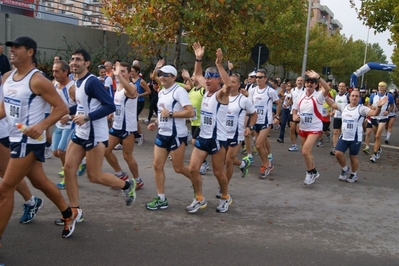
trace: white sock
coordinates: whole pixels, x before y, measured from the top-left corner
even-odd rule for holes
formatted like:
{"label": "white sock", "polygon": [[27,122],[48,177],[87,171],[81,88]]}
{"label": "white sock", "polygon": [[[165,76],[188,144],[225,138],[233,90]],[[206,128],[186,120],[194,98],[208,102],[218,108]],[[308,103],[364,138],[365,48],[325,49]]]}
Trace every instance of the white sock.
{"label": "white sock", "polygon": [[84,157],[81,162],[82,165],[86,164],[86,157]]}
{"label": "white sock", "polygon": [[391,132],[387,132],[386,140],[390,140],[389,139],[391,135]]}
{"label": "white sock", "polygon": [[347,165],[341,169],[344,171],[348,171],[348,166]]}
{"label": "white sock", "polygon": [[142,181],[140,177],[136,177],[138,178],[135,178],[136,182],[141,182]]}
{"label": "white sock", "polygon": [[25,204],[28,205],[33,206],[35,203],[35,198],[33,195],[30,200],[26,201]]}
{"label": "white sock", "polygon": [[249,157],[247,158],[252,158],[253,156],[251,153],[246,155]]}
{"label": "white sock", "polygon": [[161,199],[159,200],[165,201],[165,194],[158,194],[158,197]]}
{"label": "white sock", "polygon": [[123,171],[119,171],[114,174],[119,177],[123,175],[125,173]]}
{"label": "white sock", "polygon": [[246,165],[244,161],[241,161],[241,166],[240,164],[239,168],[242,168]]}

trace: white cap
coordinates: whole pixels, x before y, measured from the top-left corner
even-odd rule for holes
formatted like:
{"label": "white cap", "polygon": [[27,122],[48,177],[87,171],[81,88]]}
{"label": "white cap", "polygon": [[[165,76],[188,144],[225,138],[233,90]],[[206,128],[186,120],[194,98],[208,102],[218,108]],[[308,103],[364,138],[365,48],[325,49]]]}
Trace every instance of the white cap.
{"label": "white cap", "polygon": [[249,73],[248,76],[256,76],[256,72],[254,71],[253,71]]}
{"label": "white cap", "polygon": [[136,65],[140,66],[140,64],[138,60],[134,60],[132,63],[132,66]]}
{"label": "white cap", "polygon": [[160,69],[158,71],[165,73],[169,73],[175,76],[175,77],[177,76],[177,72],[176,68],[170,65],[166,65],[164,66]]}
{"label": "white cap", "polygon": [[389,92],[391,93],[395,93],[395,89],[390,89]]}

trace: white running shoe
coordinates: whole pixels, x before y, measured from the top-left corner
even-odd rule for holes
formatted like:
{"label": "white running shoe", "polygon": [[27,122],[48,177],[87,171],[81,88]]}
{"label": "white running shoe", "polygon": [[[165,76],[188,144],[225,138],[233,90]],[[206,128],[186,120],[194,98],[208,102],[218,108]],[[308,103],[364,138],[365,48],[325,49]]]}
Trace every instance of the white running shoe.
{"label": "white running shoe", "polygon": [[204,161],[201,166],[200,169],[200,174],[203,175],[206,173],[209,168],[209,163],[206,161]]}
{"label": "white running shoe", "polygon": [[45,147],[45,159],[47,159],[51,158],[52,154],[52,149],[50,145],[49,147]]}

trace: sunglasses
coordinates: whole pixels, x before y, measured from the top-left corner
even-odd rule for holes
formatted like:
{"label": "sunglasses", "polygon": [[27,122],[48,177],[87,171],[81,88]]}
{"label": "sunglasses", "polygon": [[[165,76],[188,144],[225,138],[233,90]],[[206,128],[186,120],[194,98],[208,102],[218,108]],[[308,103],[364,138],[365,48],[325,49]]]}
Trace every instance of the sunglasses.
{"label": "sunglasses", "polygon": [[314,84],[315,84],[315,82],[311,80],[304,81],[307,83]]}
{"label": "sunglasses", "polygon": [[256,78],[256,76],[248,76],[251,78]]}
{"label": "sunglasses", "polygon": [[157,76],[159,77],[163,76],[161,77],[170,77],[174,76],[170,73],[168,73],[158,72]]}
{"label": "sunglasses", "polygon": [[261,79],[265,78],[265,76],[256,76],[256,79]]}
{"label": "sunglasses", "polygon": [[205,73],[204,77],[207,78],[220,78],[220,74],[218,73],[205,72]]}

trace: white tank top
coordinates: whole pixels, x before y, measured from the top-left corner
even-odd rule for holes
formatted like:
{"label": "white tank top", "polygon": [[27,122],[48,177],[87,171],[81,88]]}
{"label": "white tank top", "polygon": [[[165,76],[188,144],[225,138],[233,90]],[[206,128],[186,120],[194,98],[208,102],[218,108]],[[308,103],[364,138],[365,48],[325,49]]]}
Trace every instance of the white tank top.
{"label": "white tank top", "polygon": [[[383,105],[381,109],[381,111],[379,116],[372,116],[372,119],[384,119],[388,118],[388,114],[387,116],[382,115],[384,112],[385,111],[388,109],[389,101]],[[372,106],[378,106],[378,104],[379,100],[385,97],[388,97],[387,93],[383,95],[378,94],[380,93],[375,93],[377,94],[373,97],[373,101]]]}
{"label": "white tank top", "polygon": [[362,141],[363,133],[363,123],[364,119],[367,115],[369,108],[359,104],[359,105],[354,108],[350,108],[349,104],[342,108],[341,107],[342,113],[342,128],[341,126],[342,131],[341,135],[343,140],[350,141],[354,141],[357,136],[358,143]]}
{"label": "white tank top", "polygon": [[272,124],[273,119],[273,115],[272,111],[273,103],[274,102],[279,99],[279,98],[275,90],[268,86],[267,87],[263,89],[259,89],[258,85],[254,90],[250,92],[249,97],[252,101],[256,110],[257,110],[257,119],[256,124],[265,124],[267,120],[267,124]]}
{"label": "white tank top", "polygon": [[28,126],[37,124],[46,118],[44,112],[47,103],[41,96],[33,93],[30,87],[30,81],[33,75],[40,70],[32,69],[24,78],[19,81],[14,81],[14,75],[17,70],[13,70],[8,77],[3,86],[4,98],[4,104],[6,112],[6,117],[9,124],[9,134],[10,142],[20,142],[32,144],[38,144],[45,143],[46,139],[45,136],[46,132],[43,133],[44,137],[42,140],[38,140],[28,137],[15,127],[15,123],[21,123]]}
{"label": "white tank top", "polygon": [[125,95],[125,90],[124,88],[118,89],[115,93],[114,97],[114,101],[116,109],[114,113],[114,117],[113,128],[119,130],[123,130],[129,132],[133,132],[137,131],[137,98],[130,98]]}
{"label": "white tank top", "polygon": [[208,91],[206,92],[202,101],[201,110],[201,116],[200,137],[207,139],[216,139],[220,141],[227,141],[226,130],[226,120],[227,114],[228,104],[223,104],[219,103],[216,97],[220,90],[214,93],[210,96],[208,96]]}
{"label": "white tank top", "polygon": [[322,131],[323,124],[322,123],[323,103],[325,99],[324,95],[320,92],[315,91],[311,96],[306,96],[306,92],[302,93],[298,100],[297,107],[292,108],[297,110],[297,114],[300,116],[300,120],[299,129],[305,131]]}
{"label": "white tank top", "polygon": [[227,114],[226,119],[226,125],[227,139],[232,139],[236,133],[238,137],[238,141],[244,140],[244,125],[246,113],[252,113],[256,112],[256,110],[249,99],[241,94],[234,96],[229,96],[229,102]]}
{"label": "white tank top", "polygon": [[[67,106],[68,108],[73,106],[76,105],[75,101],[73,101],[70,97],[69,91],[72,86],[74,85],[74,81],[70,81],[63,89],[59,88],[59,83],[54,84],[55,87],[57,92],[60,96],[61,98]],[[58,121],[57,121],[56,125],[58,128],[65,129],[71,129],[75,127],[75,124],[71,121],[70,121],[65,124],[63,124]]]}
{"label": "white tank top", "polygon": [[[90,139],[94,139],[94,142],[102,142],[108,140],[108,127],[107,116],[101,118],[94,121],[90,120],[82,125],[76,125],[75,130],[75,134],[80,138],[86,140]],[[89,78],[97,78],[91,73],[81,84],[78,88],[77,84],[76,85],[75,91],[77,106],[76,115],[81,115],[79,114],[87,115],[92,112],[100,108],[101,108],[101,102],[95,98],[91,98],[86,94],[85,89],[85,84]]]}
{"label": "white tank top", "polygon": [[339,110],[342,110],[348,103],[348,94],[347,92],[341,95],[337,94],[335,97],[335,102],[338,106],[338,110],[336,110],[334,116],[334,118],[341,118],[341,112]]}
{"label": "white tank top", "polygon": [[159,134],[166,136],[187,137],[188,133],[186,125],[186,118],[180,118],[172,117],[174,118],[166,117],[162,117],[160,112],[164,109],[174,112],[178,112],[183,110],[185,106],[191,105],[191,103],[188,96],[188,92],[182,87],[175,83],[171,88],[163,89],[159,92],[158,106],[158,110]]}

